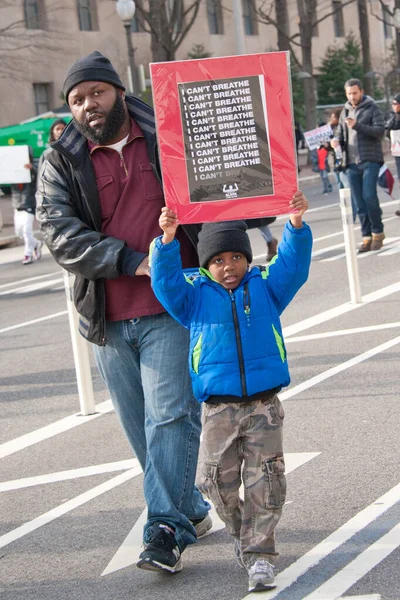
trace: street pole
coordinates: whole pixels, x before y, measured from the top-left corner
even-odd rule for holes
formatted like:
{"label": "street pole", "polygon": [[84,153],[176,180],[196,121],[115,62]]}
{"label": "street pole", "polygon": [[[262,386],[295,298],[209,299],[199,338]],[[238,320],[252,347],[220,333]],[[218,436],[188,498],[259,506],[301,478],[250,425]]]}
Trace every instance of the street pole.
{"label": "street pole", "polygon": [[124,25],[126,33],[127,43],[128,48],[129,66],[131,77],[132,86],[131,93],[133,93],[137,96],[141,95],[140,89],[138,83],[137,72],[136,72],[134,52],[131,36],[131,21],[124,21]]}
{"label": "street pole", "polygon": [[244,32],[243,25],[243,19],[241,1],[239,0],[233,0],[233,6],[234,22],[235,30],[236,52],[237,55],[242,55],[246,53]]}

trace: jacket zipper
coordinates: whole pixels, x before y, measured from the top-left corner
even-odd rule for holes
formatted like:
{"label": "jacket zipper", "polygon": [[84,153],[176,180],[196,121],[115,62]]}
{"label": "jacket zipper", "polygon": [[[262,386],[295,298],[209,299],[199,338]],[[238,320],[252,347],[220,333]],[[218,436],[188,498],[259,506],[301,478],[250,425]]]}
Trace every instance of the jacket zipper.
{"label": "jacket zipper", "polygon": [[247,326],[250,327],[250,297],[248,289],[248,283],[245,283],[244,288],[244,294],[243,298],[244,308],[244,312],[246,316]]}
{"label": "jacket zipper", "polygon": [[240,333],[238,317],[237,313],[235,297],[231,290],[229,290],[230,298],[231,298],[232,310],[235,332],[236,341],[237,345],[238,353],[239,365],[241,382],[242,396],[248,396],[247,391],[244,366],[243,351]]}

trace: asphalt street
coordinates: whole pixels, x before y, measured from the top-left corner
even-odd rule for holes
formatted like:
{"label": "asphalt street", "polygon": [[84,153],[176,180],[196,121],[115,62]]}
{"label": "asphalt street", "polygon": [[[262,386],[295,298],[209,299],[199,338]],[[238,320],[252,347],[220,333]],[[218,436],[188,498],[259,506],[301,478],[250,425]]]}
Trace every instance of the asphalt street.
{"label": "asphalt street", "polygon": [[[81,417],[61,269],[47,252],[33,265],[21,266],[21,247],[0,248],[0,598],[6,600],[185,600],[239,600],[258,598],[286,600],[329,600],[353,598],[360,600],[400,600],[400,375],[400,218],[394,214],[400,202],[380,192],[386,236],[384,248],[358,257],[362,304],[351,304],[338,193],[321,196],[319,180],[304,179],[300,186],[309,198],[310,210],[305,216],[314,234],[314,251],[310,279],[284,313],[283,322],[292,382],[280,395],[285,411],[284,441],[288,474],[287,504],[277,531],[278,558],[276,590],[248,595],[247,576],[235,563],[231,539],[214,515],[215,526],[211,533],[183,553],[183,571],[173,577],[141,571],[134,564],[140,551],[141,529],[146,509],[142,491],[142,475],[117,422],[106,390],[92,362],[92,374],[97,414]],[[256,264],[264,263],[266,250],[259,230],[250,231]],[[270,228],[279,239],[286,218],[281,216]],[[359,226],[355,225],[356,242],[361,241]]]}

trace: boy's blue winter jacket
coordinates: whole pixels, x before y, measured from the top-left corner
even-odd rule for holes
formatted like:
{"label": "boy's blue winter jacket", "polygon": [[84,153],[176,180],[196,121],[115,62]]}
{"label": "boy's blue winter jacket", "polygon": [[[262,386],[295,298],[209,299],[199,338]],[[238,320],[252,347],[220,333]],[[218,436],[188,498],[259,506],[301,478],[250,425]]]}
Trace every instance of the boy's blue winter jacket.
{"label": "boy's blue winter jacket", "polygon": [[182,271],[179,244],[176,240],[164,246],[158,237],[152,244],[150,255],[152,285],[156,296],[170,314],[190,331],[189,367],[195,396],[201,403],[213,395],[250,396],[263,391],[288,385],[290,380],[285,348],[279,316],[308,277],[311,258],[312,238],[311,229],[305,224],[301,229],[296,229],[288,222],[285,227],[277,258],[263,271],[255,266],[248,271],[237,289],[231,292],[215,281],[206,269]]}

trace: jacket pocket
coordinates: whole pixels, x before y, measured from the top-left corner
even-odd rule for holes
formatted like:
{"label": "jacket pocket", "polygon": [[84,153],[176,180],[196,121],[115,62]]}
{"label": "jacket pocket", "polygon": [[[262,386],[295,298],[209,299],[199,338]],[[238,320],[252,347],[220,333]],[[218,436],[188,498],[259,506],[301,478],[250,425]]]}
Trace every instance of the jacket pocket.
{"label": "jacket pocket", "polygon": [[155,199],[159,199],[163,197],[163,192],[160,184],[156,176],[150,163],[139,163],[140,174],[143,187],[146,199],[150,200]]}
{"label": "jacket pocket", "polygon": [[113,177],[110,175],[104,175],[96,178],[98,192],[100,200],[102,219],[112,216],[116,207],[118,200]]}

